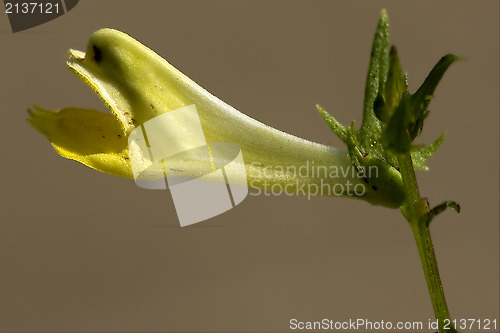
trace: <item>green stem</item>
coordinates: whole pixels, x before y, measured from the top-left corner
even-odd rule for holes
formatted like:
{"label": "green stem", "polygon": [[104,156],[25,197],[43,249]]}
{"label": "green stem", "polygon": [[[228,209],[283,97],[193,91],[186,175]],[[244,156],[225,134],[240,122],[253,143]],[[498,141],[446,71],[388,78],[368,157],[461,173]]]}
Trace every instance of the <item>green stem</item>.
{"label": "green stem", "polygon": [[401,209],[403,214],[411,226],[418,249],[424,272],[435,316],[438,321],[439,332],[457,332],[452,328],[443,328],[446,323],[451,326],[449,313],[439,273],[435,254],[429,229],[425,216],[429,209],[427,203],[421,199],[411,157],[409,153],[398,156],[399,169],[402,175],[406,194],[405,201]]}

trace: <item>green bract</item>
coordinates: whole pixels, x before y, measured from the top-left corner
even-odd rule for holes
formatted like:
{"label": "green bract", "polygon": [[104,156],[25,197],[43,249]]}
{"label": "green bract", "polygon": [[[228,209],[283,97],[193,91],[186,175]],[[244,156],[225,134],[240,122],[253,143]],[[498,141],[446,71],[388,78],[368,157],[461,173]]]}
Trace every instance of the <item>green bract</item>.
{"label": "green bract", "polygon": [[354,165],[363,166],[367,158],[359,158],[368,156],[390,165],[399,170],[397,155],[403,153],[410,152],[414,169],[429,170],[425,163],[439,147],[444,140],[444,134],[439,137],[431,144],[424,146],[410,145],[420,133],[422,129],[424,119],[428,114],[427,108],[436,87],[444,73],[451,64],[460,58],[452,54],[442,57],[418,90],[412,96],[408,91],[406,75],[402,71],[396,49],[389,44],[389,28],[386,10],[382,10],[373,42],[365,92],[363,119],[360,130],[356,131],[353,125],[346,128],[324,110],[318,106],[319,111],[332,130],[348,147]]}

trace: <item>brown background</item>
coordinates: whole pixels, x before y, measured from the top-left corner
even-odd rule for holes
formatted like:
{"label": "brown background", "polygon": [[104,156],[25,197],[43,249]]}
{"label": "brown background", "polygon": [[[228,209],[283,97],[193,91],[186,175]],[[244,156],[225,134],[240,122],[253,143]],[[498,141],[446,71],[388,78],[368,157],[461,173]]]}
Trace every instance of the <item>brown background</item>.
{"label": "brown background", "polygon": [[347,199],[290,197],[249,197],[235,209],[203,223],[180,229],[169,193],[139,189],[133,182],[102,174],[58,156],[44,137],[28,126],[26,108],[35,103],[52,110],[73,105],[105,110],[98,97],[64,66],[68,48],[84,50],[90,33],[105,26],[120,29],[144,43],[215,95],[254,118],[285,131],[321,143],[342,147],[313,107],[318,102],[343,123],[360,122],[363,92],[371,42],[380,8],[388,8],[392,41],[398,48],[403,68],[408,73],[411,92],[415,90],[441,56],[451,51],[467,59],[452,66],[438,88],[420,142],[429,142],[445,131],[449,134],[440,151],[429,161],[431,172],[418,172],[421,191],[434,204],[450,198],[461,203],[463,213],[445,212],[434,221],[431,229],[450,310],[454,318],[498,319],[499,307],[499,6],[497,1],[424,2],[194,1],[185,2],[133,1],[83,1],[69,13],[53,21],[24,32],[11,34],[6,15],[0,14],[1,123],[0,331],[234,331],[289,331],[289,319],[309,320],[365,318],[374,321],[427,320],[434,316],[410,227],[398,212]]}

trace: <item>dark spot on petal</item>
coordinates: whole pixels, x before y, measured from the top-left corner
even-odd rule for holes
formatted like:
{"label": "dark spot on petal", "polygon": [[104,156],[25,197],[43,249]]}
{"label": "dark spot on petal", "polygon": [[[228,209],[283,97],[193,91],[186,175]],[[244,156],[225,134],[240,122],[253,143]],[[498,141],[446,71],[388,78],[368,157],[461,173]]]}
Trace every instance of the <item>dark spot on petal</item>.
{"label": "dark spot on petal", "polygon": [[120,134],[116,135],[119,137],[117,138],[121,138],[121,135]]}
{"label": "dark spot on petal", "polygon": [[102,137],[103,138],[105,139],[106,138],[103,134]]}
{"label": "dark spot on petal", "polygon": [[102,60],[102,51],[95,45],[93,45],[93,49],[94,55],[93,59],[98,63]]}

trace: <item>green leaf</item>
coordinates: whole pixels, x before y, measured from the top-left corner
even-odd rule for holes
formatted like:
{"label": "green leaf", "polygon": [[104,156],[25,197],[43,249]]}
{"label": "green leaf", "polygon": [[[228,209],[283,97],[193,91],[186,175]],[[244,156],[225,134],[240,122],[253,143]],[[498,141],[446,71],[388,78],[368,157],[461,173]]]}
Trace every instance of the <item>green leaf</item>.
{"label": "green leaf", "polygon": [[386,11],[382,9],[376,30],[372,46],[371,55],[366,83],[365,94],[363,108],[363,118],[361,127],[357,134],[357,137],[364,152],[383,159],[384,155],[383,147],[380,140],[382,130],[381,125],[374,112],[374,103],[378,95],[379,88],[384,85],[386,80],[389,66],[389,30],[388,19]]}
{"label": "green leaf", "polygon": [[390,120],[386,129],[383,134],[382,141],[387,150],[388,151],[395,154],[401,154],[409,152],[411,148],[411,143],[412,141],[409,133],[408,128],[412,120],[411,107],[411,98],[408,93],[404,93],[399,104]]}
{"label": "green leaf", "polygon": [[[409,95],[406,87],[399,104],[388,122],[388,125],[383,134],[382,140],[388,151],[397,154],[403,154],[409,152],[412,148],[411,144],[416,137],[420,135],[425,119],[429,113],[427,108],[437,85],[450,65],[459,59],[456,55],[449,54],[441,58],[424,81],[418,90],[413,95]],[[418,158],[417,164],[419,168],[426,170],[425,161],[438,149],[444,137],[414,155]],[[386,92],[393,90],[393,97],[389,97],[386,93],[382,95],[387,100],[394,101],[397,97],[397,93],[401,91],[404,79],[400,76],[394,79],[398,81],[393,84],[393,77],[389,78],[385,89]],[[394,68],[394,73],[399,73],[397,54],[391,50],[391,69]],[[378,112],[386,118],[390,116],[390,111],[384,110]],[[390,105],[381,105],[379,102],[379,107],[390,108]]]}
{"label": "green leaf", "polygon": [[428,167],[426,166],[426,162],[439,148],[443,142],[447,134],[444,133],[432,143],[416,150],[411,152],[411,156],[413,161],[413,165],[415,169],[420,170],[428,170]]}
{"label": "green leaf", "polygon": [[446,201],[431,209],[425,216],[425,221],[427,225],[428,226],[434,217],[446,210],[448,208],[450,208],[454,210],[458,213],[460,213],[460,205],[454,201]]}
{"label": "green leaf", "polygon": [[[379,91],[385,87],[389,69],[389,34],[388,19],[386,11],[382,9],[373,41],[365,91],[365,97],[363,111],[363,120],[360,130],[356,131],[353,124],[347,128],[341,124],[325,111],[322,107],[317,106],[320,113],[332,130],[341,140],[347,144],[350,157],[354,166],[359,170],[366,166],[368,160],[373,164],[379,164],[386,168],[390,169],[397,173],[397,158],[385,152],[384,147],[381,140],[383,125],[374,113],[374,105],[375,101],[379,95]],[[393,77],[393,85],[406,87],[406,82],[399,65],[399,60],[394,48],[392,55],[393,67],[392,71]],[[397,105],[397,101],[400,97],[391,96],[389,99],[391,104]]]}
{"label": "green leaf", "polygon": [[347,143],[349,155],[353,165],[355,166],[358,171],[362,169],[363,165],[361,164],[363,159],[367,154],[360,151],[359,148],[359,144],[356,133],[355,127],[353,122],[347,131]]}
{"label": "green leaf", "polygon": [[427,109],[436,87],[442,78],[444,74],[450,65],[461,58],[452,54],[447,54],[441,58],[431,71],[430,73],[416,92],[412,95],[411,102],[411,112],[413,117],[409,130],[408,128],[412,142],[418,135],[419,137],[423,124],[423,120],[427,117],[428,113]]}
{"label": "green leaf", "polygon": [[[448,54],[440,59],[440,60],[434,67],[415,94],[410,95],[406,92],[403,93],[400,103],[394,112],[383,135],[383,141],[386,148],[391,152],[397,154],[401,154],[409,152],[412,148],[411,144],[418,135],[420,135],[424,121],[428,114],[427,108],[436,87],[447,69],[451,64],[459,59],[456,55]],[[425,169],[425,161],[439,146],[442,141],[438,141],[420,153],[420,160],[418,161],[419,167]]]}
{"label": "green leaf", "polygon": [[347,129],[325,110],[319,105],[315,105],[323,118],[327,123],[332,130],[343,142],[347,144],[348,142],[348,134]]}
{"label": "green leaf", "polygon": [[380,87],[378,95],[374,103],[374,111],[378,119],[384,123],[388,123],[401,100],[403,93],[408,91],[405,74],[403,74],[396,48],[392,45],[389,55],[389,69],[386,83]]}

